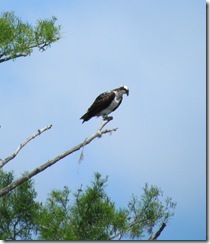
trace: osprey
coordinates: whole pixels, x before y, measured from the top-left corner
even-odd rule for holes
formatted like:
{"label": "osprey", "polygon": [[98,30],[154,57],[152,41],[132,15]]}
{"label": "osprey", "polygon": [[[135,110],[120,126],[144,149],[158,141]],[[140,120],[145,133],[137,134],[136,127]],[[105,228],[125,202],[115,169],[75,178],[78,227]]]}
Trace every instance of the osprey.
{"label": "osprey", "polygon": [[87,112],[79,119],[83,119],[83,123],[88,120],[95,116],[100,117],[98,116],[102,116],[104,120],[105,120],[109,119],[108,114],[109,114],[117,109],[121,103],[123,98],[123,94],[127,94],[128,97],[129,93],[129,89],[124,85],[118,88],[105,92],[101,94],[97,97],[93,103],[88,109]]}

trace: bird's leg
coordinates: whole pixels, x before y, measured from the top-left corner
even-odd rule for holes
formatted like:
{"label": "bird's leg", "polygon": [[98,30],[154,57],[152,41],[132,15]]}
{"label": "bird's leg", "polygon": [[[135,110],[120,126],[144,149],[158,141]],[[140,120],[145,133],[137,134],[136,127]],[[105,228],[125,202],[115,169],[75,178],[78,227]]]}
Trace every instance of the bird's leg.
{"label": "bird's leg", "polygon": [[105,120],[109,121],[113,119],[113,117],[112,116],[102,115],[103,119],[103,120],[107,121]]}

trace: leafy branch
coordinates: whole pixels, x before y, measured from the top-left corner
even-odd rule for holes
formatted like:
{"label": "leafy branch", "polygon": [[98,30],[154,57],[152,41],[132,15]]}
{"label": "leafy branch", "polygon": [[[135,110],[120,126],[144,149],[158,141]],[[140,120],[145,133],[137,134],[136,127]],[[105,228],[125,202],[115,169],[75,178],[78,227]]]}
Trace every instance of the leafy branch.
{"label": "leafy branch", "polygon": [[10,60],[14,60],[19,57],[25,57],[31,54],[34,48],[38,48],[41,51],[45,51],[53,43],[60,39],[60,32],[61,26],[56,26],[55,23],[57,19],[54,16],[50,19],[38,20],[36,25],[34,27],[27,23],[22,22],[20,18],[14,15],[14,12],[4,12],[0,17],[0,63],[5,62]]}

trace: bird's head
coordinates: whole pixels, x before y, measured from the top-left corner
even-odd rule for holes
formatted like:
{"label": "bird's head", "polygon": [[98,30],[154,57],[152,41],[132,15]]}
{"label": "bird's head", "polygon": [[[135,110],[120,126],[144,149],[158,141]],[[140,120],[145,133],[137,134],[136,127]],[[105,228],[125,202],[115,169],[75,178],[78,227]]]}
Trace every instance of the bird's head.
{"label": "bird's head", "polygon": [[122,93],[123,94],[127,94],[128,97],[129,93],[129,90],[127,86],[123,85],[118,88]]}

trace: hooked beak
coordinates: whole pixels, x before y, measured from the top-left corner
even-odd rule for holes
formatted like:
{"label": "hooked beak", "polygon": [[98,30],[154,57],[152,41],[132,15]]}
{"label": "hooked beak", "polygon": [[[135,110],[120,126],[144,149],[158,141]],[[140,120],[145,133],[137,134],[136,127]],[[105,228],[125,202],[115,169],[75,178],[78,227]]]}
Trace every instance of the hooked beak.
{"label": "hooked beak", "polygon": [[127,95],[128,97],[129,95],[129,91],[128,89],[126,93]]}

